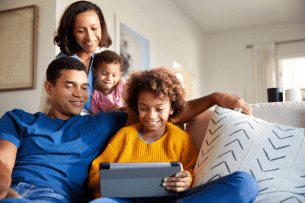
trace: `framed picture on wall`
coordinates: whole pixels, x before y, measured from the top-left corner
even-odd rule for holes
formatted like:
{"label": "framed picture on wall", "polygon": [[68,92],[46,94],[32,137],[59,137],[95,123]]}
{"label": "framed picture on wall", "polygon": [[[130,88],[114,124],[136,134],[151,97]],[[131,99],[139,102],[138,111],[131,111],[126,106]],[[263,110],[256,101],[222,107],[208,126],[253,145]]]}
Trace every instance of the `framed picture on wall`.
{"label": "framed picture on wall", "polygon": [[128,79],[130,73],[133,73],[137,71],[141,71],[150,69],[150,45],[149,38],[145,35],[132,27],[131,25],[127,23],[122,21],[116,14],[115,16],[115,51],[120,54],[123,58],[123,73],[122,78]]}
{"label": "framed picture on wall", "polygon": [[0,28],[1,32],[0,37],[0,92],[5,91],[36,89],[36,56],[37,22],[37,5],[30,6],[7,10],[0,11]]}

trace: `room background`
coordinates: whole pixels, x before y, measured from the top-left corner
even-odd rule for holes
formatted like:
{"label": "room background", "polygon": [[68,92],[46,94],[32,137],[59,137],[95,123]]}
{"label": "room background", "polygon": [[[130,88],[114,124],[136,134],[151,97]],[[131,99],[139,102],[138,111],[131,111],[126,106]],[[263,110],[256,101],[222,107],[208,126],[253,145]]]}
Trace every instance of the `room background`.
{"label": "room background", "polygon": [[[191,83],[192,91],[188,94],[191,100],[217,91],[242,94],[244,100],[248,103],[253,103],[252,48],[246,49],[247,45],[305,38],[305,21],[285,23],[269,26],[264,26],[210,33],[203,33],[177,5],[172,0],[156,0],[152,1],[134,0],[125,1],[121,0],[91,0],[102,8],[109,32],[115,44],[115,15],[118,15],[134,29],[148,36],[150,41],[150,67],[157,67],[162,66],[173,67],[173,61],[178,63],[188,72],[194,76]],[[29,0],[25,1],[15,0],[0,0],[0,10],[16,8],[36,4],[38,8],[37,60],[37,68],[36,89],[19,91],[0,92],[0,117],[7,111],[17,108],[33,113],[38,111],[41,92],[43,86],[42,82],[48,65],[60,51],[53,43],[54,32],[57,28],[58,22],[65,8],[74,1],[70,0]],[[305,56],[305,42],[276,45],[276,57],[301,55]],[[114,44],[108,49],[115,50]]]}

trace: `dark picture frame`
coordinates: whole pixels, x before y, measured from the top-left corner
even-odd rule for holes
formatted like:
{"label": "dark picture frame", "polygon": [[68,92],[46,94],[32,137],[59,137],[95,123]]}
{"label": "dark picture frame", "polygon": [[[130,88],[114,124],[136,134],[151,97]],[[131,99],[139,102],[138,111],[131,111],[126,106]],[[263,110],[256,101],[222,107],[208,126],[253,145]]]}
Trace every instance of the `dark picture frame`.
{"label": "dark picture frame", "polygon": [[36,68],[37,52],[36,48],[37,44],[37,6],[35,5],[0,11],[0,31],[1,29],[0,39],[0,92],[9,91],[36,89]]}

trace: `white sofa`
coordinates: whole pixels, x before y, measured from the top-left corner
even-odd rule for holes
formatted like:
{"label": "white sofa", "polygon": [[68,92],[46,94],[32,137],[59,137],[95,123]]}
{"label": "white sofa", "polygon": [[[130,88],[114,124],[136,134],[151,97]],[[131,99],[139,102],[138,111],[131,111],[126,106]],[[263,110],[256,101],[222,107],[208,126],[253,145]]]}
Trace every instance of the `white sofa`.
{"label": "white sofa", "polygon": [[[195,118],[192,122],[186,125],[186,130],[192,138],[193,142],[199,153],[198,160],[195,167],[195,180],[201,184],[216,176],[215,174],[222,176],[237,170],[245,171],[250,173],[255,177],[259,184],[261,190],[255,202],[264,203],[284,202],[283,203],[305,202],[305,161],[305,143],[304,138],[305,118],[305,102],[282,102],[251,104],[253,117],[246,116],[236,112],[215,106],[211,108]],[[230,139],[235,136],[241,138],[244,145],[243,149],[236,145],[226,152],[229,147],[224,147],[225,139]],[[243,135],[237,133],[236,127],[246,123]],[[228,162],[225,167],[214,169],[215,166],[219,166],[222,162]],[[235,119],[239,119],[243,121],[233,125]],[[221,163],[217,158],[223,158]],[[232,152],[234,156],[229,156]],[[218,112],[215,113],[215,107]],[[283,135],[276,135],[282,133],[283,131]],[[244,141],[248,141],[245,145]],[[281,132],[274,132],[277,130]]]}

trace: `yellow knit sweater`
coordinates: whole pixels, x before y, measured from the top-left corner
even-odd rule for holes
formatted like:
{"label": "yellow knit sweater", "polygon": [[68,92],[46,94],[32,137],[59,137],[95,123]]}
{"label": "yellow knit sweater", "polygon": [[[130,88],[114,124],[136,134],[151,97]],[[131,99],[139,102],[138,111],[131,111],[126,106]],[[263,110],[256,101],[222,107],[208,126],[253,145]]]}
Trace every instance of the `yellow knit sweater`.
{"label": "yellow knit sweater", "polygon": [[100,197],[99,172],[99,164],[102,162],[120,162],[124,163],[131,162],[163,162],[180,161],[184,169],[189,171],[193,181],[193,170],[197,157],[197,150],[193,144],[190,136],[184,131],[170,123],[166,123],[166,133],[160,139],[148,144],[138,136],[138,132],[141,128],[141,124],[139,123],[134,125],[123,128],[111,139],[104,152],[92,162],[92,167],[89,176],[89,186],[92,190],[95,198]]}

